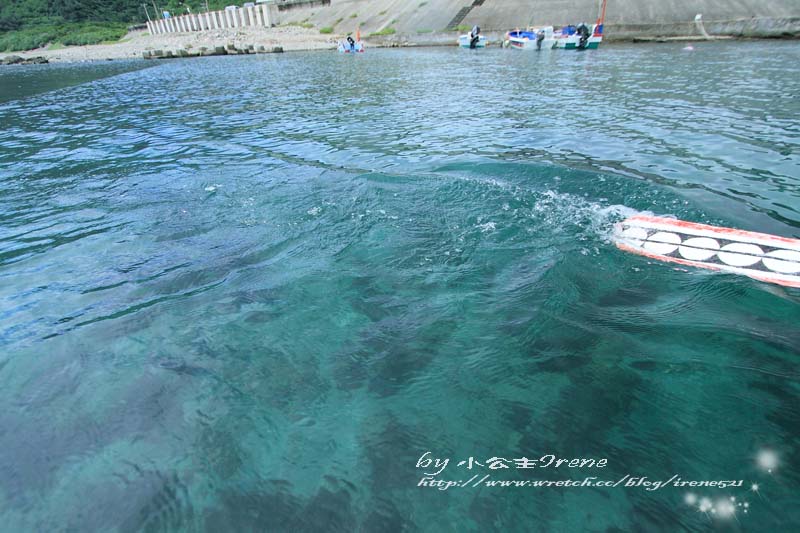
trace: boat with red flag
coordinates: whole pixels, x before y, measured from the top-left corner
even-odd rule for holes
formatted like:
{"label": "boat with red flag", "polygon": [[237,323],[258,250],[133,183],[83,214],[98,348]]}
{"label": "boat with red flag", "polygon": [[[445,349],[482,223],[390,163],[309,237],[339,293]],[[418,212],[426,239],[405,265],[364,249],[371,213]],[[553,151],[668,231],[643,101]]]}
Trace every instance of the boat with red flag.
{"label": "boat with red flag", "polygon": [[355,39],[350,35],[343,41],[338,41],[338,52],[343,53],[362,53],[365,51],[363,42],[360,35],[360,28],[357,28],[355,34]]}
{"label": "boat with red flag", "polygon": [[597,49],[602,41],[604,20],[606,8],[606,0],[603,0],[597,21],[593,25],[582,22],[576,25],[568,25],[556,30],[553,26],[532,27],[522,30],[518,29],[508,32],[506,36],[507,43],[510,48],[520,50],[548,50],[555,49],[574,50]]}

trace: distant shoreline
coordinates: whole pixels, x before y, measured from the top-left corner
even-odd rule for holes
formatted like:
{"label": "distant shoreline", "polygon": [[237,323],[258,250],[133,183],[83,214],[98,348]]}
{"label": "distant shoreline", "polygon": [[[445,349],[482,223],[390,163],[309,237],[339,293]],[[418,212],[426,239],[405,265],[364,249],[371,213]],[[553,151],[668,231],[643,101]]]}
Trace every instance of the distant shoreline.
{"label": "distant shoreline", "polygon": [[[45,58],[46,62],[61,63],[131,59],[142,59],[156,51],[171,52],[170,57],[186,57],[202,55],[218,55],[210,52],[217,48],[226,48],[229,54],[245,53],[249,48],[251,53],[279,51],[289,52],[298,51],[335,50],[338,41],[345,35],[320,34],[317,30],[293,26],[282,26],[269,28],[255,27],[214,30],[199,32],[152,35],[142,30],[131,32],[117,43],[38,49],[0,54],[0,65],[6,57],[17,56],[29,63],[38,58]],[[457,32],[433,32],[424,34],[410,35],[399,34],[364,39],[368,48],[441,46],[456,46]],[[719,40],[782,40],[770,37],[713,36],[710,40],[697,35],[673,36],[638,36],[627,34],[616,36],[612,34],[604,40],[608,43],[655,43],[685,41],[700,42]],[[490,31],[485,34],[496,46],[502,39],[505,32]]]}

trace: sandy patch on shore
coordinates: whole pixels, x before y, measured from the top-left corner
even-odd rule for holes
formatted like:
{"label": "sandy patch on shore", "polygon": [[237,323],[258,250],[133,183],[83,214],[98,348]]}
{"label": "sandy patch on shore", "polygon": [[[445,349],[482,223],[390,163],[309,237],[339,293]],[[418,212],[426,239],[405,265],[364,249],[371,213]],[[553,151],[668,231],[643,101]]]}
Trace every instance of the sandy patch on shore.
{"label": "sandy patch on shore", "polygon": [[146,31],[131,32],[118,43],[68,47],[57,49],[42,48],[25,52],[13,52],[1,55],[0,57],[15,55],[25,58],[41,56],[52,62],[70,62],[115,59],[142,58],[143,52],[157,50],[199,49],[201,47],[211,48],[233,44],[238,48],[251,44],[255,46],[263,45],[267,50],[280,45],[285,51],[333,49],[341,36],[320,34],[318,30],[291,26],[270,28],[256,27],[249,27],[234,29],[223,29],[193,32],[151,35]]}

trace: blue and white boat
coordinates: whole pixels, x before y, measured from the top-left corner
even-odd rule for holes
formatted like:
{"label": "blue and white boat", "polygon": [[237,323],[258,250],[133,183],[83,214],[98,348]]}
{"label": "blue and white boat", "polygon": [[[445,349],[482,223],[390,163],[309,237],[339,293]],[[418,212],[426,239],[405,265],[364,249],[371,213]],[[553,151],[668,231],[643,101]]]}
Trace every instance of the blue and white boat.
{"label": "blue and white boat", "polygon": [[548,50],[553,49],[576,50],[597,49],[602,41],[603,37],[603,29],[607,0],[602,0],[599,16],[595,24],[583,23],[565,26],[557,30],[552,26],[511,31],[506,34],[505,44],[514,49],[521,50]]}
{"label": "blue and white boat", "polygon": [[337,49],[341,53],[361,53],[365,52],[363,42],[359,40],[352,45],[346,41],[339,41]]}
{"label": "blue and white boat", "polygon": [[346,40],[338,42],[337,50],[341,53],[364,53],[364,44],[361,39],[360,28],[361,27],[357,27],[355,34],[355,39],[349,36]]}
{"label": "blue and white boat", "polygon": [[555,49],[576,50],[597,49],[602,41],[603,35],[603,22],[599,22],[591,25],[583,23],[573,26],[574,25],[567,26],[554,33],[555,39]]}
{"label": "blue and white boat", "polygon": [[553,25],[540,28],[533,28],[525,30],[517,30],[508,32],[506,36],[509,48],[520,50],[550,50],[556,47],[556,40]]}

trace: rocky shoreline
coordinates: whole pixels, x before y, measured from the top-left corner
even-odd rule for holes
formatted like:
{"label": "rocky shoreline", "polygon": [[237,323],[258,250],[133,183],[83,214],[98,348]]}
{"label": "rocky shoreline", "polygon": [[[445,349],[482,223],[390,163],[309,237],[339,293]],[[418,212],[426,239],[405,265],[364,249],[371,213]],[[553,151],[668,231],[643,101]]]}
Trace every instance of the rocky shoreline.
{"label": "rocky shoreline", "polygon": [[[162,59],[228,55],[258,54],[318,50],[333,50],[345,35],[320,34],[318,30],[292,26],[268,27],[251,27],[213,30],[198,32],[151,35],[146,31],[131,32],[117,43],[41,49],[0,55],[0,65],[25,65],[58,62],[78,62],[129,59]],[[457,33],[452,32],[433,32],[422,35],[395,34],[365,39],[367,48],[421,46],[456,46]],[[753,38],[746,36],[712,36],[706,37],[691,35],[687,32],[686,36],[654,37],[638,37],[634,34],[612,34],[607,38],[607,42],[666,42],[686,40],[698,41],[724,39]],[[493,44],[502,41],[505,32],[487,31],[486,35]]]}
{"label": "rocky shoreline", "polygon": [[216,46],[212,48],[203,46],[196,50],[189,49],[163,50],[144,51],[142,57],[145,59],[160,59],[179,58],[208,56],[231,55],[257,54],[272,53],[281,53],[285,50],[280,46],[274,46],[268,49],[264,46],[251,44],[237,46],[231,43],[226,46]]}
{"label": "rocky shoreline", "polygon": [[291,26],[289,27],[263,28],[256,27],[218,30],[200,32],[151,35],[146,31],[131,32],[117,43],[80,46],[45,48],[24,52],[16,52],[0,55],[0,65],[37,64],[59,62],[79,62],[126,59],[151,59],[263,53],[276,53],[286,51],[321,50],[335,49],[338,40],[341,36],[320,34],[318,30]]}
{"label": "rocky shoreline", "polygon": [[8,55],[0,59],[0,65],[17,65],[40,64],[46,64],[50,62],[47,58],[40,56],[27,57],[23,57],[16,55]]}

